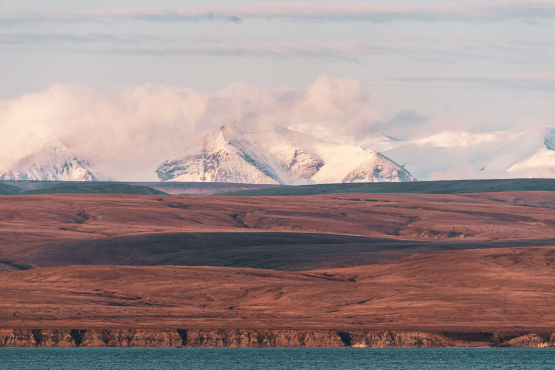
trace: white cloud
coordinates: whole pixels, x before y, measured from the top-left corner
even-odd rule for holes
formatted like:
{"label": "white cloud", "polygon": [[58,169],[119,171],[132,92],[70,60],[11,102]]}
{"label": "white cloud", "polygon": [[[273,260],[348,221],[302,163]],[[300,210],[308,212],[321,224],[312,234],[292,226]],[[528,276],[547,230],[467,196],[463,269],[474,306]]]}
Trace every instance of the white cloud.
{"label": "white cloud", "polygon": [[402,76],[392,77],[390,80],[418,82],[424,82],[453,83],[470,86],[488,86],[498,88],[504,88],[525,89],[545,91],[554,91],[555,77],[555,72],[550,72],[519,74],[510,74],[490,75],[486,76],[482,75],[464,75],[460,74],[440,75],[422,75]]}
{"label": "white cloud", "polygon": [[163,22],[165,23],[191,21],[224,21],[234,23],[240,23],[242,19],[263,18],[274,18],[301,21],[362,21],[379,23],[405,20],[423,22],[447,21],[473,23],[475,22],[517,20],[532,21],[555,18],[555,4],[549,0],[515,0],[505,1],[460,2],[441,4],[392,4],[364,2],[308,2],[264,3],[228,6],[186,6],[170,8],[144,8],[134,7],[100,10],[82,13],[68,12],[44,12],[30,11],[6,14],[0,17],[0,24],[12,25],[20,23],[49,22],[75,23],[80,22],[117,22],[126,20],[137,21]]}
{"label": "white cloud", "polygon": [[80,85],[53,85],[46,91],[24,95],[14,99],[0,101],[0,166],[4,167],[33,150],[44,142],[59,138],[70,145],[76,154],[90,160],[106,175],[119,180],[156,180],[154,170],[158,164],[172,155],[180,152],[197,135],[233,122],[257,118],[264,118],[286,126],[301,122],[329,122],[343,132],[355,132],[364,131],[383,118],[383,109],[379,98],[362,90],[361,84],[354,80],[322,77],[305,89],[297,89],[285,85],[272,89],[251,83],[235,82],[212,95],[190,89],[167,86],[142,85],[99,92],[88,86]]}
{"label": "white cloud", "polygon": [[[173,34],[156,35],[145,33],[131,33],[85,32],[69,29],[61,32],[33,31],[21,32],[14,30],[0,31],[0,50],[12,52],[33,51],[59,54],[66,53],[112,55],[172,57],[178,56],[197,57],[231,57],[285,59],[297,58],[309,60],[341,61],[363,63],[370,58],[378,56],[399,56],[421,61],[432,61],[451,64],[475,60],[516,64],[550,66],[555,60],[555,56],[552,52],[555,42],[550,39],[523,40],[519,38],[496,37],[492,38],[453,37],[449,34],[431,37],[385,37],[370,42],[350,39],[345,39],[339,42],[304,42],[297,38],[288,42],[266,39],[262,42],[251,35],[243,39],[236,37],[207,37],[177,36]],[[474,74],[460,75],[442,74],[433,76],[421,75],[407,75],[394,77],[395,79],[405,81],[425,81],[492,84],[502,85],[514,80],[520,81],[535,77],[530,74],[498,76],[493,77]],[[553,73],[549,72],[537,77],[546,77],[553,80]]]}

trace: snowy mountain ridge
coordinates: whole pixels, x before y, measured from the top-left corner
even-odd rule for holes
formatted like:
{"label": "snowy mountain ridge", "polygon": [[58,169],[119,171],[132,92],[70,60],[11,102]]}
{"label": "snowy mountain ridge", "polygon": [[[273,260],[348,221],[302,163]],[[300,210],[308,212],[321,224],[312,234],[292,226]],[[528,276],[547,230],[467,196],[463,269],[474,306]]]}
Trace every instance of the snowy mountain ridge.
{"label": "snowy mountain ridge", "polygon": [[366,150],[361,147],[324,141],[265,121],[255,121],[243,124],[232,124],[210,133],[186,148],[183,154],[173,157],[161,164],[156,171],[162,181],[238,182],[249,183],[298,185],[306,184],[352,182],[415,181],[414,177],[403,168],[374,150]]}
{"label": "snowy mountain ridge", "polygon": [[534,129],[527,131],[501,131],[486,133],[473,133],[462,131],[447,130],[430,136],[396,143],[396,146],[384,151],[383,154],[395,161],[403,163],[408,170],[420,179],[425,180],[487,179],[494,178],[512,178],[541,177],[552,176],[555,169],[555,129],[547,127],[543,129]]}
{"label": "snowy mountain ridge", "polygon": [[[208,182],[222,182],[299,185],[306,184],[362,182],[393,182],[421,180],[439,180],[543,177],[555,178],[555,129],[549,127],[481,133],[447,130],[406,140],[398,140],[381,134],[361,135],[360,145],[341,143],[340,139],[352,140],[352,136],[334,137],[330,134],[332,127],[328,124],[290,126],[290,130],[263,120],[225,126],[206,135],[185,148],[180,155],[174,156],[160,165],[156,171],[161,181]],[[88,181],[105,180],[87,161],[75,156],[62,141],[44,144],[33,153],[21,159],[4,172],[0,172],[0,180],[71,181]],[[321,128],[330,142],[292,129],[315,131]],[[375,144],[383,149],[379,153],[373,149]]]}
{"label": "snowy mountain ridge", "polygon": [[35,152],[21,159],[0,175],[0,180],[23,180],[46,181],[101,181],[105,179],[92,168],[88,161],[77,158],[71,151],[67,145],[60,141],[55,141],[57,142],[44,144]]}

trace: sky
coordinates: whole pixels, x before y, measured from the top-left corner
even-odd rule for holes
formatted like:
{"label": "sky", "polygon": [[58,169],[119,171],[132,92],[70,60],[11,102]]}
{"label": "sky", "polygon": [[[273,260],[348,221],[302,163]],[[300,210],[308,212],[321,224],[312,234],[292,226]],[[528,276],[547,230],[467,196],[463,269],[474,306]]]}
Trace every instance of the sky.
{"label": "sky", "polygon": [[402,0],[350,2],[243,1],[101,0],[96,1],[42,0],[0,0],[0,169],[47,141],[62,138],[79,154],[88,157],[110,176],[128,180],[154,180],[156,165],[181,150],[198,135],[234,121],[261,116],[284,126],[314,122],[329,122],[341,136],[353,140],[375,130],[404,140],[450,129],[483,132],[555,125],[555,0],[476,1],[428,1]]}

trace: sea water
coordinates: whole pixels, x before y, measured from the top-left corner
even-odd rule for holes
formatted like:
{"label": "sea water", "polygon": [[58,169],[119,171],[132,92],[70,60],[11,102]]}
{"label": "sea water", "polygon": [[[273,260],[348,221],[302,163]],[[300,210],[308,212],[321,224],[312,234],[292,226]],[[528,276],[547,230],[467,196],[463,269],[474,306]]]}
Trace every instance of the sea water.
{"label": "sea water", "polygon": [[238,370],[261,369],[343,369],[347,370],[366,369],[400,370],[421,369],[433,370],[440,369],[452,370],[467,369],[520,369],[555,369],[555,350],[549,349],[365,349],[197,349],[186,348],[164,349],[53,349],[0,348],[0,370],[37,369],[59,370],[96,369],[131,369],[135,370],[150,369],[162,370],[185,369],[209,370],[214,369]]}

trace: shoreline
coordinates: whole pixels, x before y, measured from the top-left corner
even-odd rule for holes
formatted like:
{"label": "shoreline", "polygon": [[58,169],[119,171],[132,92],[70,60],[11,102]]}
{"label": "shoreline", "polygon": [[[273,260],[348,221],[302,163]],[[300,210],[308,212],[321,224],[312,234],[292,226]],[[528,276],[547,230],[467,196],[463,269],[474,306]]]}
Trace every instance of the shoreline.
{"label": "shoreline", "polygon": [[[555,331],[535,332],[505,337],[485,332],[465,333],[461,335],[454,333],[438,333],[422,331],[387,330],[339,331],[335,330],[277,329],[267,330],[233,329],[73,329],[52,330],[31,329],[0,329],[0,348],[173,348],[177,347],[190,348],[481,348],[555,348]],[[460,338],[464,336],[471,339]]]}

